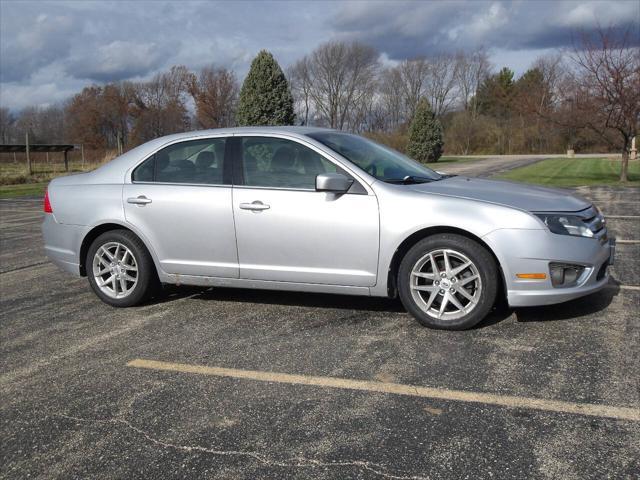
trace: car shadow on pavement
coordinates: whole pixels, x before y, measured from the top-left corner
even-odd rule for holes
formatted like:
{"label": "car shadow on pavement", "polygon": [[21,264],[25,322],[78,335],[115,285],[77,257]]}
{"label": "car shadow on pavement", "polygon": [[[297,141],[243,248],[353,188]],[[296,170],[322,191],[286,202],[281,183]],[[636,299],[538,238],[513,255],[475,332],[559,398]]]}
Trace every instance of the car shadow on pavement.
{"label": "car shadow on pavement", "polygon": [[399,299],[346,295],[337,295],[316,293],[245,289],[217,287],[213,288],[207,287],[183,287],[167,286],[164,291],[164,298],[158,299],[157,302],[173,301],[180,298],[189,297],[201,300],[255,304],[293,306],[334,309],[364,310],[395,313],[401,313],[405,311]]}
{"label": "car shadow on pavement", "polygon": [[[164,288],[164,296],[156,300],[157,303],[168,302],[189,297],[196,300],[243,303],[249,305],[253,304],[272,305],[313,308],[352,310],[363,312],[382,312],[408,314],[399,299],[376,297],[281,291],[269,290],[237,289],[238,288],[175,286],[169,285]],[[505,302],[499,302],[486,318],[472,329],[484,328],[494,325],[508,318],[513,314],[513,310],[508,308]]]}
{"label": "car shadow on pavement", "polygon": [[496,304],[490,313],[481,321],[470,329],[472,330],[481,329],[495,325],[507,319],[513,315],[513,309],[507,306],[506,301],[497,300]]}
{"label": "car shadow on pavement", "polygon": [[[164,288],[163,295],[151,302],[158,303],[169,302],[188,297],[198,300],[284,306],[397,313],[407,313],[399,299],[359,296],[268,290],[236,289],[238,288],[177,286],[169,285]],[[620,290],[618,284],[612,281],[606,288],[594,294],[564,303],[546,306],[512,309],[504,302],[499,301],[487,317],[471,329],[481,329],[495,325],[514,315],[518,322],[542,322],[574,319],[603,311],[608,307]]]}
{"label": "car shadow on pavement", "polygon": [[538,307],[516,308],[515,313],[516,317],[519,322],[542,322],[574,319],[585,316],[591,315],[605,310],[611,303],[620,291],[619,284],[612,281],[606,288],[596,293],[567,302],[559,304]]}

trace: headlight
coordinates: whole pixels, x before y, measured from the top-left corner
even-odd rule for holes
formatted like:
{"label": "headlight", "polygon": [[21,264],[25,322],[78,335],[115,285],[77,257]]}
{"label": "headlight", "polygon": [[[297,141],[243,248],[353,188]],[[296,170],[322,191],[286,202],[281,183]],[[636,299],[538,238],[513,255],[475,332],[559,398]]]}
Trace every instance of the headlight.
{"label": "headlight", "polygon": [[558,214],[536,214],[536,216],[542,220],[552,233],[585,237],[594,238],[594,232],[585,224],[583,219],[580,217],[572,215]]}

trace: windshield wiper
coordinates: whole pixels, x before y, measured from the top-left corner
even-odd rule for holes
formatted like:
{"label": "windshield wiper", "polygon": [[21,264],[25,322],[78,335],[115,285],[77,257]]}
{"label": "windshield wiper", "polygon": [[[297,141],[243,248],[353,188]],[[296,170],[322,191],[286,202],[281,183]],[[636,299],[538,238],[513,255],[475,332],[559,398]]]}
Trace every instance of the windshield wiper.
{"label": "windshield wiper", "polygon": [[436,179],[436,180],[440,180],[448,178],[451,178],[456,176],[458,175],[452,174],[446,174],[444,173],[440,174],[440,178]]}
{"label": "windshield wiper", "polygon": [[383,180],[387,183],[398,184],[414,184],[425,183],[433,181],[433,179],[423,177],[407,175],[403,178],[397,178],[387,179]]}

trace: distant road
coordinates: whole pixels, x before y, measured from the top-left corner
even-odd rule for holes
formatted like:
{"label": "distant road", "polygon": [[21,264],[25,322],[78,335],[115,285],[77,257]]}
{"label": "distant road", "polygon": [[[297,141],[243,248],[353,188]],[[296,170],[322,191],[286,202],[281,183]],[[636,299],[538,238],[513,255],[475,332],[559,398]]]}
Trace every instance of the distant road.
{"label": "distant road", "polygon": [[[493,175],[532,164],[545,159],[563,157],[565,156],[561,154],[548,154],[544,155],[502,155],[480,156],[466,156],[462,158],[472,158],[476,157],[483,160],[471,162],[464,162],[438,165],[436,162],[433,166],[436,170],[451,174],[472,176],[479,177],[489,177]],[[611,154],[579,154],[574,158],[588,158],[619,157],[619,155]]]}

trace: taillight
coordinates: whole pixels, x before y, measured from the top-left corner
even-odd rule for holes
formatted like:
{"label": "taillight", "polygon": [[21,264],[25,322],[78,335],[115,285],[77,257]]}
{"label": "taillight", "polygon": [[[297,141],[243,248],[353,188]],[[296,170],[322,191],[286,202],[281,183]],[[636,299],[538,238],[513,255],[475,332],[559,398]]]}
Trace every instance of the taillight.
{"label": "taillight", "polygon": [[48,192],[48,188],[45,192],[44,200],[43,209],[45,213],[53,213],[52,207],[50,202]]}

